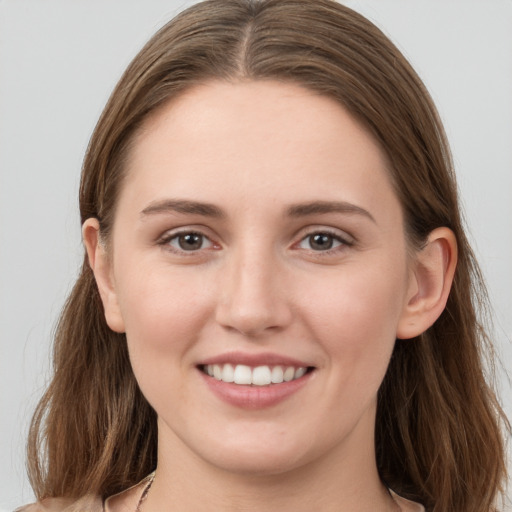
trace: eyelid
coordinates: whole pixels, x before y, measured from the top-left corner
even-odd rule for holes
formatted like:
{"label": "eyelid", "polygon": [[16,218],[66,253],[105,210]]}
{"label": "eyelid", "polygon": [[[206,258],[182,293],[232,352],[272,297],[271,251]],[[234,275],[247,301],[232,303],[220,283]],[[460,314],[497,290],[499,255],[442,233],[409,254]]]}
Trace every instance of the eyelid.
{"label": "eyelid", "polygon": [[[207,250],[220,249],[221,245],[213,239],[211,235],[205,233],[205,229],[200,227],[192,226],[180,226],[182,227],[170,229],[164,232],[156,241],[157,244],[174,253],[186,256],[190,256],[197,255]],[[178,237],[187,234],[194,234],[199,235],[210,242],[209,247],[189,251],[172,246],[170,242]]]}
{"label": "eyelid", "polygon": [[299,245],[308,238],[316,234],[326,234],[331,236],[341,244],[323,251],[316,251],[313,249],[302,249],[308,251],[320,256],[323,254],[327,255],[327,254],[341,250],[346,247],[350,247],[354,245],[356,241],[354,237],[343,231],[335,228],[318,225],[319,226],[310,226],[301,230],[296,237],[297,241],[293,243],[292,248],[296,248],[300,249]]}
{"label": "eyelid", "polygon": [[[174,252],[188,256],[196,255],[205,251],[214,249],[217,250],[222,248],[222,245],[218,242],[215,239],[204,226],[192,225],[168,229],[156,239],[156,244],[164,247]],[[302,249],[319,256],[339,251],[346,247],[351,247],[356,243],[356,239],[345,231],[337,228],[318,225],[303,227],[294,237],[295,241],[290,248],[295,249],[301,249],[299,246],[307,238],[316,234],[326,234],[331,236],[340,243],[338,246],[322,251],[311,249]],[[211,245],[208,247],[189,251],[172,247],[169,242],[183,234],[197,234],[203,237],[209,241]]]}

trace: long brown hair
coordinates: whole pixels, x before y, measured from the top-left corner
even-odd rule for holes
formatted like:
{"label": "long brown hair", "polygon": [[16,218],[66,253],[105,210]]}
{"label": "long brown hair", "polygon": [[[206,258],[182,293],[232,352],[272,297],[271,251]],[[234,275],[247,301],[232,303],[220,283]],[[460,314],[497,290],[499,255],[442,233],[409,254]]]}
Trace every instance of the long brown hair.
{"label": "long brown hair", "polygon": [[[81,220],[96,216],[100,222],[102,236],[108,241],[130,146],[138,129],[150,113],[186,89],[213,79],[231,81],[268,79],[294,82],[338,101],[372,133],[389,157],[391,178],[404,211],[408,237],[412,246],[419,246],[433,229],[447,225],[456,235],[459,257],[455,278],[445,311],[429,330],[414,340],[397,340],[389,368],[379,392],[376,428],[376,456],[381,479],[398,493],[424,504],[428,512],[490,512],[507,474],[500,425],[509,426],[485,374],[484,358],[493,356],[492,345],[482,328],[478,311],[486,304],[485,288],[462,225],[450,153],[439,117],[426,89],[408,62],[381,31],[357,13],[331,0],[212,0],[190,7],[161,29],[144,47],[125,72],[109,100],[93,134],[83,165],[80,193]],[[35,412],[29,439],[29,473],[36,495],[77,497],[90,492],[106,497],[135,484],[156,467],[157,417],[140,392],[131,369],[124,335],[109,330],[91,269],[85,258],[81,273],[63,311],[57,328],[54,352],[54,378]]]}

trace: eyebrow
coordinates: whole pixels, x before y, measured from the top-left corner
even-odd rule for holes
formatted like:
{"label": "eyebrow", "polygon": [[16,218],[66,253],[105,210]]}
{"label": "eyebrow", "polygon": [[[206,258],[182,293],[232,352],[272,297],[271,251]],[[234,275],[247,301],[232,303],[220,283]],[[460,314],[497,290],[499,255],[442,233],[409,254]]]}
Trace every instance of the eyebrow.
{"label": "eyebrow", "polygon": [[[199,202],[190,200],[168,199],[150,203],[147,207],[142,210],[141,217],[157,214],[173,213],[190,214],[222,219],[226,217],[225,212],[217,206],[210,203]],[[303,217],[311,215],[320,214],[338,213],[347,214],[356,214],[364,216],[376,223],[374,217],[366,210],[354,204],[342,201],[314,201],[306,203],[301,203],[289,206],[286,211],[286,215],[290,217]]]}
{"label": "eyebrow", "polygon": [[187,200],[167,199],[160,201],[152,202],[140,212],[142,217],[155,214],[172,213],[193,214],[208,217],[223,218],[227,215],[218,207],[212,204]]}
{"label": "eyebrow", "polygon": [[287,210],[287,215],[293,217],[301,217],[310,215],[335,213],[363,215],[375,223],[377,222],[370,212],[354,204],[342,201],[314,201],[307,203],[303,203],[290,206]]}

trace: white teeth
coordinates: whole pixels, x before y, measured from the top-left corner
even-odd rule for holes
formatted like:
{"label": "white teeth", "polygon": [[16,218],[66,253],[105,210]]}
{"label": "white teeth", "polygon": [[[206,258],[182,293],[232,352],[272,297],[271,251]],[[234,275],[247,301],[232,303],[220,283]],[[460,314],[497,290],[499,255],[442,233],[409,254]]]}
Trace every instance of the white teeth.
{"label": "white teeth", "polygon": [[245,365],[236,365],[234,373],[234,382],[237,384],[243,384],[247,385],[252,383],[252,371],[250,367]]}
{"label": "white teeth", "polygon": [[295,368],[291,367],[287,367],[285,371],[284,370],[284,374],[283,378],[285,382],[287,382],[291,381],[294,377],[295,373]]}
{"label": "white teeth", "polygon": [[294,375],[294,379],[297,379],[301,377],[306,374],[307,369],[305,367],[301,367],[296,370]]}
{"label": "white teeth", "polygon": [[225,364],[222,371],[222,375],[221,380],[228,383],[234,382],[234,369],[232,365],[230,364]]}
{"label": "white teeth", "polygon": [[252,374],[252,384],[259,386],[263,386],[271,384],[271,369],[267,366],[260,366],[253,369]]}
{"label": "white teeth", "polygon": [[246,365],[238,365],[234,366],[230,364],[219,365],[206,365],[203,369],[209,376],[227,383],[233,383],[243,385],[266,386],[272,384],[279,384],[301,378],[307,373],[307,367],[300,367],[296,368],[291,366],[287,367],[277,366],[272,367],[264,365],[252,368]]}
{"label": "white teeth", "polygon": [[271,378],[271,382],[274,383],[282,383],[283,381],[283,368],[280,366],[276,366],[272,368]]}

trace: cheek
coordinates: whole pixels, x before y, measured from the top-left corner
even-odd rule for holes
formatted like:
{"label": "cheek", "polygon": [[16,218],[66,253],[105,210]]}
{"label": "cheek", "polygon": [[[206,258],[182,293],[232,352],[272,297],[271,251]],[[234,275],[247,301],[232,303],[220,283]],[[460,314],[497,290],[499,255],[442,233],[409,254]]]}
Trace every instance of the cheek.
{"label": "cheek", "polygon": [[148,354],[154,353],[156,357],[161,353],[170,351],[177,354],[195,342],[195,338],[200,331],[206,318],[205,311],[212,306],[206,293],[198,293],[205,282],[192,273],[174,272],[168,267],[161,267],[157,264],[147,265],[138,264],[122,267],[119,281],[123,285],[118,289],[119,305],[124,320],[130,351],[134,355],[143,349]]}
{"label": "cheek", "polygon": [[157,265],[141,265],[139,260],[138,265],[127,265],[122,268],[123,274],[119,280],[122,285],[118,291],[120,308],[124,319],[129,355],[133,370],[142,392],[156,411],[167,411],[169,415],[178,414],[179,409],[187,402],[186,378],[193,363],[190,354],[190,348],[196,344],[206,317],[205,312],[209,306],[205,294],[197,293],[201,288],[201,281]]}
{"label": "cheek", "polygon": [[349,272],[343,272],[329,280],[329,285],[321,288],[310,288],[312,292],[305,307],[309,312],[307,317],[315,337],[323,346],[328,359],[333,365],[337,363],[345,375],[351,374],[353,378],[364,381],[372,370],[383,377],[395,342],[397,325],[402,312],[406,287],[405,272],[400,271],[402,267],[398,265],[386,268],[369,264],[358,268],[352,267]]}

